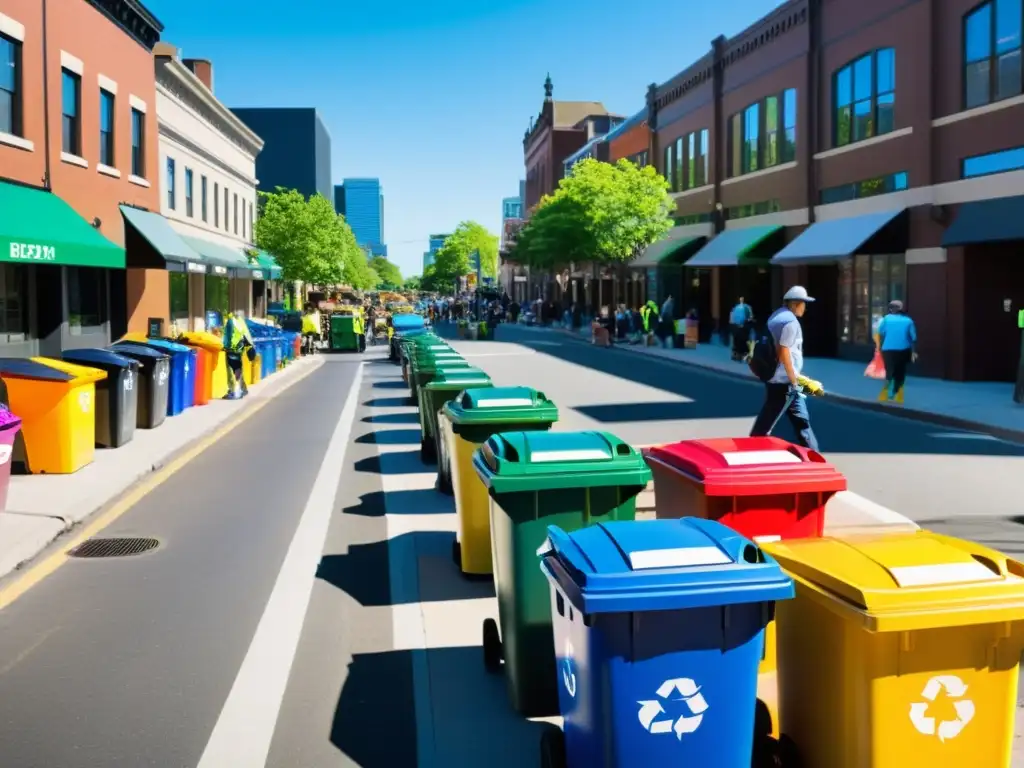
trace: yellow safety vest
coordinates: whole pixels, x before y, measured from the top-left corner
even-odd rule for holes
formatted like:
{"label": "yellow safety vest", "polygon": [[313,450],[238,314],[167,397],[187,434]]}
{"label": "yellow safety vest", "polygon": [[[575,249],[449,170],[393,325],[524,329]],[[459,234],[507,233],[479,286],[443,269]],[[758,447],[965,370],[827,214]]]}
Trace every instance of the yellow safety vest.
{"label": "yellow safety vest", "polygon": [[242,350],[245,340],[252,344],[252,339],[246,323],[234,315],[229,315],[228,321],[231,327],[231,336],[229,340],[229,347],[234,353]]}

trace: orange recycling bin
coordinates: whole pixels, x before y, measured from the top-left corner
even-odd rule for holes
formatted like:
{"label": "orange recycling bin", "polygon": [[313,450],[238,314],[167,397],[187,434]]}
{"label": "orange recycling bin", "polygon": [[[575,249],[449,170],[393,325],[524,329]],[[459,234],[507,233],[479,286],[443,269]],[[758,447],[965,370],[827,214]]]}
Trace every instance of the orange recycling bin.
{"label": "orange recycling bin", "polygon": [[199,400],[200,387],[208,394],[207,401],[221,399],[227,394],[229,386],[227,373],[228,369],[222,338],[209,332],[185,332],[179,337],[178,342],[197,349],[197,359],[206,361],[199,363],[200,367],[196,377],[196,404],[202,404]]}
{"label": "orange recycling bin", "polygon": [[96,424],[95,419],[95,383],[108,377],[105,371],[42,357],[28,359],[0,358],[0,375],[6,384],[11,411],[21,417],[26,456],[26,470],[35,473],[70,474],[91,463],[95,455]]}

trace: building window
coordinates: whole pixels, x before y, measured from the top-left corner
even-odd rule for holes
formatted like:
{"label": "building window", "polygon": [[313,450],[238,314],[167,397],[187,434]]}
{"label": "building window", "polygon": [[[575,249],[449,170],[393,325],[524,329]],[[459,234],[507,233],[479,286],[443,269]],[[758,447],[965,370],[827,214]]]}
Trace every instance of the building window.
{"label": "building window", "polygon": [[214,207],[214,226],[219,227],[220,212],[219,197],[219,183],[214,183],[213,197]]}
{"label": "building window", "polygon": [[67,70],[62,70],[62,152],[81,157],[81,124],[80,120],[81,100],[81,79],[78,75]]}
{"label": "building window", "polygon": [[685,226],[708,223],[711,221],[711,213],[702,213],[700,214],[695,214],[673,217],[674,226]]}
{"label": "building window", "polygon": [[664,154],[663,177],[669,182],[670,188],[674,177],[673,163],[674,151],[671,145],[665,149]]}
{"label": "building window", "polygon": [[22,44],[18,41],[0,34],[0,132],[18,136],[23,136],[22,119],[21,60]]}
{"label": "building window", "polygon": [[237,194],[234,194],[233,197],[232,216],[233,220],[233,231],[235,235],[239,234],[238,200]]}
{"label": "building window", "polygon": [[0,264],[0,343],[13,343],[27,341],[31,336],[28,302],[29,290],[29,268],[23,265]]}
{"label": "building window", "polygon": [[819,192],[820,204],[825,205],[843,202],[906,190],[909,186],[907,172],[900,172],[853,183],[824,189]]}
{"label": "building window", "polygon": [[208,275],[205,280],[205,306],[207,311],[217,311],[223,318],[229,311],[229,279],[225,277],[211,276]]}
{"label": "building window", "polygon": [[760,167],[760,113],[759,104],[755,103],[747,108],[743,114],[743,137],[744,143],[742,167],[743,173],[757,171]]}
{"label": "building window", "polygon": [[175,171],[175,159],[168,157],[166,170],[167,178],[167,202],[169,210],[174,210],[176,206]]}
{"label": "building window", "polygon": [[797,94],[796,89],[788,89],[783,92],[783,140],[781,161],[784,163],[795,162],[796,158],[797,108]]}
{"label": "building window", "polygon": [[131,112],[132,124],[132,143],[131,174],[139,178],[145,178],[145,113],[133,108]]}
{"label": "building window", "polygon": [[886,47],[865,55],[836,72],[833,83],[834,125],[833,144],[838,147],[891,132],[895,129],[894,113],[895,103],[895,49]]}
{"label": "building window", "polygon": [[840,336],[842,341],[863,345],[871,344],[874,329],[886,313],[889,302],[893,300],[906,301],[906,273],[905,256],[901,254],[887,255],[857,255],[842,262],[840,268]]}
{"label": "building window", "polygon": [[[250,241],[255,242],[254,233],[254,207],[252,202],[250,202],[248,207],[249,215],[249,235]],[[517,219],[519,212],[517,209]]]}
{"label": "building window", "polygon": [[[795,161],[796,157],[796,89],[788,89],[779,94],[773,94],[730,117],[728,124],[730,152],[728,166],[729,175],[733,177]],[[701,140],[705,182],[709,182],[707,136],[702,132]]]}
{"label": "building window", "polygon": [[226,187],[224,190],[224,221],[225,231],[230,231],[229,210],[229,191]]}
{"label": "building window", "polygon": [[187,331],[190,319],[189,298],[189,275],[184,272],[172,272],[168,274],[169,280],[169,323]]}
{"label": "building window", "polygon": [[70,335],[75,336],[102,331],[107,318],[106,270],[82,267],[67,267],[68,318]]}
{"label": "building window", "polygon": [[114,94],[100,88],[100,147],[99,160],[100,164],[116,168],[115,149],[115,99]]}
{"label": "building window", "polygon": [[992,0],[975,9],[964,18],[963,44],[964,68],[964,106],[968,109],[1022,94],[1022,0]]}
{"label": "building window", "polygon": [[726,215],[727,219],[732,220],[747,218],[754,216],[765,215],[781,211],[780,201],[776,199],[727,208]]}
{"label": "building window", "polygon": [[681,137],[675,140],[675,151],[673,165],[674,172],[673,177],[673,191],[681,191],[685,189],[684,178],[685,167],[684,162],[684,139]]}
{"label": "building window", "polygon": [[193,173],[191,169],[186,166],[184,175],[185,197],[185,212],[187,217],[193,217]]}
{"label": "building window", "polygon": [[1024,169],[1024,146],[992,153],[966,158],[962,162],[962,178],[970,178],[1007,172]]}
{"label": "building window", "polygon": [[201,195],[201,218],[203,222],[207,221],[207,176],[201,176],[201,187],[200,191]]}

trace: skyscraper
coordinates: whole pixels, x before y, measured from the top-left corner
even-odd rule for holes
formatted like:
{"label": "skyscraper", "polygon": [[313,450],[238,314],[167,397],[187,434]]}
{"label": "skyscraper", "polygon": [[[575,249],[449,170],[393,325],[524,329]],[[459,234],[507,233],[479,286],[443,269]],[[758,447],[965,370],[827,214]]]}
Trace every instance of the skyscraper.
{"label": "skyscraper", "polygon": [[344,217],[354,232],[358,244],[367,249],[374,255],[387,256],[387,248],[383,241],[384,198],[379,178],[353,178],[343,180],[342,184],[335,187],[334,192],[335,210]]}
{"label": "skyscraper", "polygon": [[330,200],[332,192],[331,173],[331,137],[315,108],[236,108],[231,111],[265,141],[264,146],[256,160],[256,174],[259,181],[259,191],[272,193],[278,187],[297,190],[307,198],[317,193]]}

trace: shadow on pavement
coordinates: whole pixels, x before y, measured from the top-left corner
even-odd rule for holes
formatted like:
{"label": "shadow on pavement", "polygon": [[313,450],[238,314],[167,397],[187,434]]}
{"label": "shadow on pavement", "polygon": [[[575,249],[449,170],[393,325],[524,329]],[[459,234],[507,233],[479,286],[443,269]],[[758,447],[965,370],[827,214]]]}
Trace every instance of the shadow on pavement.
{"label": "shadow on pavement", "polygon": [[405,407],[410,405],[409,397],[387,397],[385,398],[374,398],[363,403],[364,406],[374,408],[384,408]]}
{"label": "shadow on pavement", "polygon": [[404,413],[381,414],[363,417],[361,421],[365,423],[394,424],[419,424],[419,415],[415,412],[402,412]]}
{"label": "shadow on pavement", "polygon": [[[532,768],[539,763],[539,738],[546,725],[522,719],[511,710],[506,699],[504,679],[484,672],[479,647],[453,647],[356,655],[351,662],[334,717],[331,739],[334,745],[361,768],[410,768],[419,764],[458,768]],[[416,755],[416,714],[412,686],[414,664],[425,664],[429,675],[430,710],[429,714],[435,755]]]}
{"label": "shadow on pavement", "polygon": [[[389,558],[397,551],[405,547],[413,548],[418,566],[426,559],[433,565],[441,558],[449,556],[455,536],[453,532],[435,531],[421,531],[397,536],[390,540],[350,546],[346,555],[323,555],[317,570],[317,577],[343,591],[365,607],[377,607],[393,605],[389,572]],[[435,580],[430,589],[423,589],[415,602],[444,602],[458,600],[469,600],[494,597],[493,581],[471,581],[458,577],[455,564],[447,560],[453,578]]]}
{"label": "shadow on pavement", "polygon": [[415,474],[429,472],[430,468],[426,467],[420,459],[420,453],[418,449],[408,451],[387,453],[380,456],[366,457],[355,462],[354,467],[357,472],[393,475]]}
{"label": "shadow on pavement", "polygon": [[359,503],[344,509],[342,513],[368,517],[380,517],[386,513],[396,515],[423,515],[444,514],[453,513],[453,503],[451,498],[431,489],[390,491],[386,494],[382,491],[376,491],[362,496]]}
{"label": "shadow on pavement", "polygon": [[388,429],[367,433],[359,436],[355,442],[362,444],[395,445],[408,445],[419,446],[421,439],[421,433],[419,429]]}
{"label": "shadow on pavement", "polygon": [[373,387],[385,389],[406,389],[409,387],[402,381],[385,380],[387,381],[378,381],[373,383]]}

